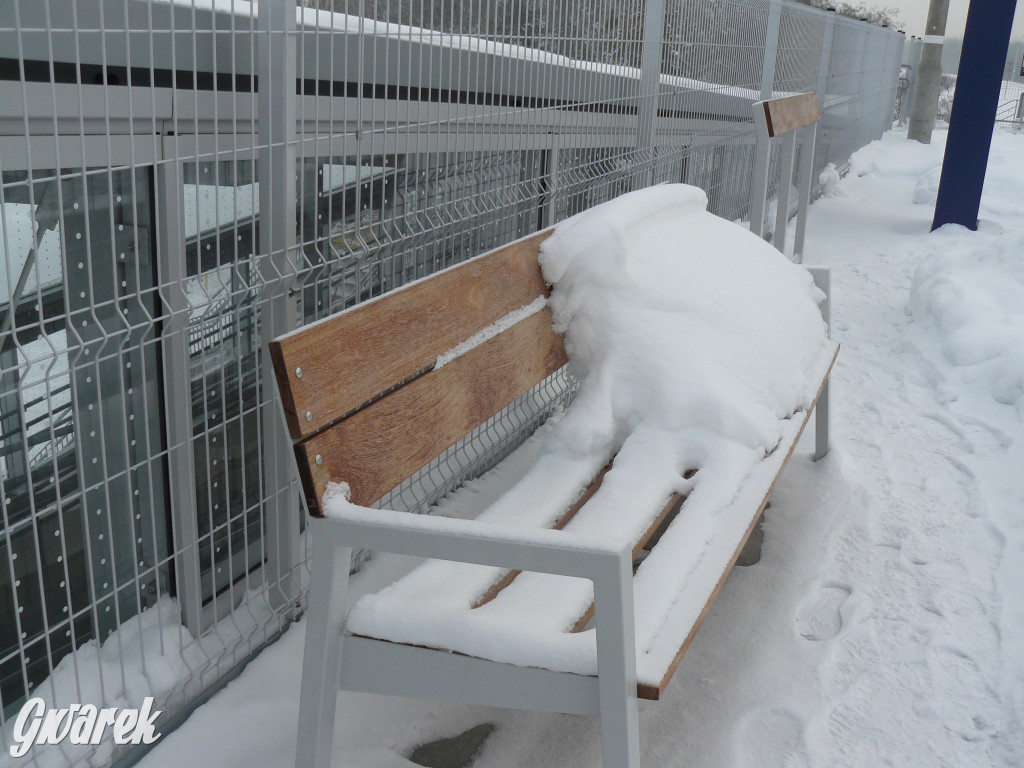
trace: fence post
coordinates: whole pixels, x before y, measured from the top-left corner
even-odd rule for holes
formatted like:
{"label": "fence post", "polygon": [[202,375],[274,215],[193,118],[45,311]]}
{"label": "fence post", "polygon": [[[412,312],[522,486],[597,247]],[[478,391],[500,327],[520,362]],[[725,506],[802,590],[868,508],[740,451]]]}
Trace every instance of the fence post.
{"label": "fence post", "polygon": [[556,223],[556,199],[559,182],[560,162],[560,138],[558,134],[550,134],[551,142],[550,148],[541,150],[543,154],[542,175],[541,181],[543,192],[541,196],[539,213],[538,230],[546,229]]}
{"label": "fence post", "polygon": [[[899,78],[903,56],[905,41],[905,34],[900,33],[898,41],[893,44],[893,57],[894,65],[890,68],[890,72],[894,73],[895,77],[890,89],[891,96],[888,101],[890,113],[892,113],[893,107],[896,101],[899,88]],[[890,120],[890,127],[892,123]]]}
{"label": "fence post", "polygon": [[638,121],[637,150],[640,157],[640,169],[634,177],[634,189],[650,185],[653,181],[653,175],[657,150],[655,143],[655,130],[658,108],[665,14],[665,0],[646,0],[641,58],[640,97],[638,103]]}
{"label": "fence post", "polygon": [[271,339],[293,328],[296,322],[296,308],[289,294],[290,278],[295,272],[297,199],[296,194],[296,6],[293,0],[264,0],[259,4],[258,95],[260,220],[259,251],[264,293],[261,303],[262,357],[261,417],[266,531],[266,583],[271,587],[268,598],[275,609],[293,601],[299,593],[291,574],[296,558],[299,507],[292,476],[290,442],[276,411],[274,375],[266,345]]}
{"label": "fence post", "polygon": [[182,167],[180,160],[174,159],[157,165],[155,175],[158,274],[161,298],[169,315],[164,326],[161,342],[164,370],[164,391],[167,431],[169,488],[176,589],[184,624],[197,638],[206,628],[202,623],[202,596],[199,554],[195,466],[188,327],[189,303],[184,291],[188,276],[185,260]]}
{"label": "fence post", "polygon": [[780,0],[771,0],[769,10],[766,31],[762,70],[761,89],[761,100],[766,100],[771,98],[773,94],[775,73],[776,68],[781,25],[782,5]]}
{"label": "fence post", "polygon": [[825,22],[817,84],[818,105],[823,119],[804,129],[804,141],[801,150],[798,209],[793,251],[793,261],[802,262],[806,228],[807,212],[814,184],[815,155],[825,117],[825,105],[831,68],[832,50],[835,28],[835,21],[830,19]]}
{"label": "fence post", "polygon": [[884,63],[879,74],[879,116],[880,128],[879,137],[887,131],[892,129],[895,117],[894,112],[898,87],[900,66],[902,61],[903,43],[898,34],[882,33],[886,36],[881,38],[884,42]]}
{"label": "fence post", "polygon": [[[771,140],[764,131],[757,130],[756,134],[755,153],[749,201],[750,230],[760,237],[763,237],[770,160]],[[767,22],[763,59],[760,97],[762,101],[772,98],[781,23],[782,6],[780,0],[771,0]]]}
{"label": "fence post", "polygon": [[914,37],[909,41],[908,66],[908,81],[900,109],[899,126],[903,127],[907,125],[910,117],[917,85],[918,73],[923,46],[923,42],[920,38]]}
{"label": "fence post", "polygon": [[[866,115],[867,107],[865,95],[869,89],[867,78],[868,73],[864,65],[868,55],[868,45],[869,31],[864,24],[864,28],[858,26],[856,36],[857,41],[853,60],[861,64],[860,70],[857,74],[857,81],[856,90],[857,98],[855,108],[860,119],[856,123],[857,136],[851,136],[849,140],[852,148],[859,145],[862,140],[866,145],[873,135],[874,128],[873,123]],[[851,148],[850,155],[854,152]]]}
{"label": "fence post", "polygon": [[785,250],[789,212],[790,191],[795,167],[797,131],[789,131],[782,140],[782,154],[780,160],[779,179],[776,198],[776,219],[773,237],[773,243],[780,252],[785,254]]}

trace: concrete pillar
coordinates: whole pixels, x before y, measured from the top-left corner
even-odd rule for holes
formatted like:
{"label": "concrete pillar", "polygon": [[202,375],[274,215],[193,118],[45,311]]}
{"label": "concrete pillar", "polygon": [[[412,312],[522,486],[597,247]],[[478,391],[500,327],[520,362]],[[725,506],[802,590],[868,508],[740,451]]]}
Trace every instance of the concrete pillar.
{"label": "concrete pillar", "polygon": [[926,26],[926,33],[923,39],[924,45],[920,61],[917,82],[913,99],[913,106],[908,131],[908,138],[926,144],[930,143],[935,122],[941,83],[942,68],[941,63],[944,36],[948,12],[949,0],[931,0]]}

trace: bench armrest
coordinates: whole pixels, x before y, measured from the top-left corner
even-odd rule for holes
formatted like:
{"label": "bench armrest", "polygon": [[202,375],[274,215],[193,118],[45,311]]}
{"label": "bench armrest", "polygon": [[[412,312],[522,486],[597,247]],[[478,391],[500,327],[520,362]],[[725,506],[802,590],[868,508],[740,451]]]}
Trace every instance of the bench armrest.
{"label": "bench armrest", "polygon": [[327,516],[309,520],[316,543],[323,537],[333,547],[363,547],[400,554],[595,579],[599,572],[612,567],[617,572],[623,563],[632,565],[632,544],[625,539],[593,535],[584,535],[562,530],[522,528],[480,521],[441,517],[365,507],[346,503],[333,505]]}
{"label": "bench armrest", "polygon": [[[311,519],[309,531],[314,545],[311,603],[322,601],[330,607],[317,620],[314,646],[329,632],[340,632],[343,621],[341,601],[329,597],[333,582],[347,581],[347,559],[353,545],[395,553],[583,578],[593,581],[601,711],[625,708],[629,718],[636,719],[636,668],[632,573],[632,544],[628,540],[601,536],[586,536],[562,530],[520,528],[473,520],[447,518],[362,507],[348,503],[333,503],[327,517]],[[344,575],[338,572],[344,562]]]}
{"label": "bench armrest", "polygon": [[[618,725],[606,740],[605,750],[636,749],[637,691],[631,543],[624,539],[582,535],[561,530],[517,528],[479,521],[438,517],[362,507],[347,503],[332,503],[327,516],[310,519],[306,534],[312,538],[314,548],[300,711],[299,756],[330,751],[315,738],[332,727],[339,659],[344,641],[344,600],[341,593],[347,588],[349,557],[352,547],[367,547],[394,553],[586,578],[593,581],[599,708],[602,718]],[[302,724],[321,719],[326,712],[327,724],[302,731]]]}

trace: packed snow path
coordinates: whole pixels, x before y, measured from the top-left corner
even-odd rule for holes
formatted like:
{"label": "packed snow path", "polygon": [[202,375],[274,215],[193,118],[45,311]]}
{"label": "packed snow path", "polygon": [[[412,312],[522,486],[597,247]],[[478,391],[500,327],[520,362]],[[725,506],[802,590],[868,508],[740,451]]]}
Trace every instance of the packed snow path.
{"label": "packed snow path", "polygon": [[810,641],[830,644],[815,672],[820,698],[803,717],[807,765],[1016,766],[1024,763],[1021,599],[1024,441],[1024,355],[1024,241],[1020,227],[1024,224],[1024,136],[999,135],[978,234],[951,227],[929,235],[942,142],[926,148],[892,135],[859,153],[839,195],[820,201],[812,218],[808,250],[833,266],[835,332],[845,346],[836,370],[834,484],[822,503],[830,520],[821,566],[797,608],[797,632]]}
{"label": "packed snow path", "polygon": [[[766,538],[761,563],[734,571],[661,703],[641,704],[642,765],[696,768],[914,767],[1019,768],[1024,755],[1024,477],[1024,135],[997,134],[979,233],[950,228],[928,235],[943,135],[926,148],[894,134],[856,154],[850,174],[813,207],[809,219],[807,260],[832,265],[834,333],[844,346],[833,377],[833,451],[822,463],[811,465],[809,444],[788,466],[766,514]],[[344,694],[339,698],[334,766],[412,766],[405,758],[415,745],[490,722],[498,726],[476,761],[477,768],[578,767],[601,765],[597,720]],[[141,763],[145,766],[289,767],[293,758],[303,631],[301,621]],[[400,558],[380,557],[355,578],[355,587],[370,591],[411,566]]]}

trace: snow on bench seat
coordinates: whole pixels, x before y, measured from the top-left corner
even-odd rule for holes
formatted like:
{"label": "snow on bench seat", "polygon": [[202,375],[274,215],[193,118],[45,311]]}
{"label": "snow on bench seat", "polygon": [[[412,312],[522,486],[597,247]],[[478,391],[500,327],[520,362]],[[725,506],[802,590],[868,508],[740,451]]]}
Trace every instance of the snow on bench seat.
{"label": "snow on bench seat", "polygon": [[[346,632],[361,636],[458,652],[495,661],[595,676],[597,659],[594,630],[570,631],[593,604],[593,590],[590,581],[535,573],[522,573],[484,606],[474,607],[505,571],[495,568],[431,560],[381,592],[362,597],[348,614]],[[638,568],[634,580],[638,688],[643,698],[658,698],[750,530],[752,510],[763,507],[810,414],[803,409],[784,421],[780,442],[766,458],[753,449],[721,444],[722,461],[711,462],[692,477],[692,488],[672,524]],[[566,530],[637,540],[674,490],[667,487],[637,487],[628,469],[610,469],[598,491],[566,525]],[[550,510],[570,504],[600,467],[599,462],[574,464],[547,460],[537,463],[501,502],[477,518],[499,522],[509,504],[522,504],[516,525],[548,528],[558,516]],[[478,483],[467,494],[457,490],[445,505],[465,511],[474,498],[488,495],[486,485]],[[834,361],[836,346],[828,345],[814,366],[822,382]],[[537,489],[550,488],[552,477],[576,480],[560,484],[561,496],[535,497]],[[324,502],[326,514],[347,504],[341,492],[334,489]],[[625,501],[647,515],[615,515],[614,506]],[[530,504],[531,498],[550,502]]]}

